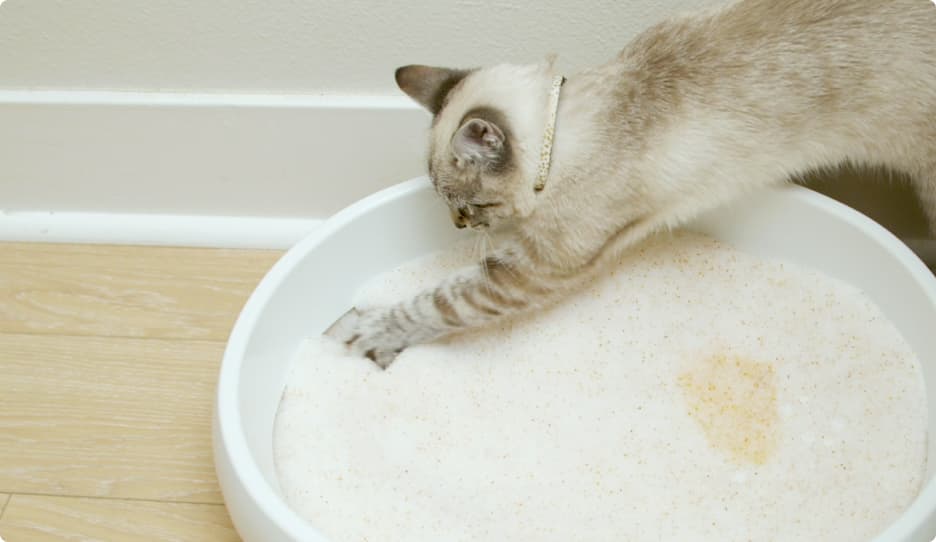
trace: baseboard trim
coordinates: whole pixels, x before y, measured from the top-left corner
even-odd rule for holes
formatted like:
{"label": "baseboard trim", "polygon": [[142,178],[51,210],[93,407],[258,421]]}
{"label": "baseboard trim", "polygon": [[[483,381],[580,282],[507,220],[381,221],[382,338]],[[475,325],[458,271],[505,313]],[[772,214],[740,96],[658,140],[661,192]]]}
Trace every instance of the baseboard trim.
{"label": "baseboard trim", "polygon": [[283,218],[131,214],[53,212],[0,212],[0,241],[137,245],[255,249],[287,249],[307,235],[320,224],[323,220]]}
{"label": "baseboard trim", "polygon": [[405,96],[379,96],[80,91],[0,91],[0,212],[46,211],[137,215],[156,214],[205,216],[292,217],[325,218],[366,195],[424,173],[427,131],[430,116]]}

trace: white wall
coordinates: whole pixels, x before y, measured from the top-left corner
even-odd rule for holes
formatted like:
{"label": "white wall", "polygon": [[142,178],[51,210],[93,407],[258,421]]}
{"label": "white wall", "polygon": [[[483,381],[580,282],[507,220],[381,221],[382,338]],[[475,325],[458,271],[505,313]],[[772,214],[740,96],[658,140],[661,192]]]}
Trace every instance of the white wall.
{"label": "white wall", "polygon": [[411,0],[407,2],[296,0],[7,0],[0,9],[0,89],[87,89],[163,91],[364,94],[396,94],[392,73],[397,66],[410,63],[474,66],[506,61],[529,63],[551,52],[559,52],[564,66],[573,68],[608,59],[634,35],[650,23],[677,10],[716,3],[712,0],[514,0],[494,3],[482,0]]}

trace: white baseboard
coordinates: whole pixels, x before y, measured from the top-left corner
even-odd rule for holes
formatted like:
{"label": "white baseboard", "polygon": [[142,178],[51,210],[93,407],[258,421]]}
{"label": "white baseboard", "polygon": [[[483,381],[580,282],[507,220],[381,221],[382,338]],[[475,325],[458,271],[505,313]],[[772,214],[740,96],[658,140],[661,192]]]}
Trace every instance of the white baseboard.
{"label": "white baseboard", "polygon": [[[297,233],[365,195],[424,173],[429,116],[405,97],[196,94],[77,91],[0,91],[0,239],[238,246],[282,246]],[[178,225],[170,224],[169,217],[177,217]]]}
{"label": "white baseboard", "polygon": [[244,217],[86,213],[55,212],[0,212],[0,240],[7,241],[142,245],[266,249],[287,249],[303,238],[323,221],[314,219],[266,218]]}
{"label": "white baseboard", "polygon": [[[429,116],[404,96],[314,96],[298,95],[158,93],[78,91],[0,91],[0,240],[265,248],[287,248],[325,218],[358,199],[387,186],[424,174]],[[906,241],[929,265],[936,265],[936,240],[918,239]]]}

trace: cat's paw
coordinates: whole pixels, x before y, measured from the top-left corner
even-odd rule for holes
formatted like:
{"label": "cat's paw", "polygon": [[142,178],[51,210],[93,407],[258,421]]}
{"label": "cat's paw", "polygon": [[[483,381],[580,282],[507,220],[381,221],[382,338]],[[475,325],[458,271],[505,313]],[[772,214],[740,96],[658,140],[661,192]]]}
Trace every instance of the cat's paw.
{"label": "cat's paw", "polygon": [[394,324],[387,311],[376,308],[361,310],[352,308],[336,321],[324,334],[342,342],[350,348],[353,353],[364,356],[373,361],[382,368],[389,366],[400,352],[409,345],[401,327]]}

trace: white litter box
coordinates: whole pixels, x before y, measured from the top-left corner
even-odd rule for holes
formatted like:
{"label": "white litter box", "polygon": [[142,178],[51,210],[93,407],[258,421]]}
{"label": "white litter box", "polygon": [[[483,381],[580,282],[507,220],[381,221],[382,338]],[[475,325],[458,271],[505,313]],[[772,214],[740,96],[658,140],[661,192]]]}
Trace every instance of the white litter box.
{"label": "white litter box", "polygon": [[[391,187],[354,204],[333,217],[287,253],[264,278],[246,304],[230,336],[220,373],[214,423],[214,452],[218,476],[229,512],[237,529],[245,542],[325,542],[325,537],[288,507],[279,490],[273,455],[273,422],[291,363],[303,339],[320,332],[345,311],[354,291],[371,276],[421,255],[447,246],[466,235],[452,227],[445,207],[434,194],[427,178],[419,178]],[[929,435],[936,435],[936,279],[918,258],[885,229],[859,213],[831,199],[801,187],[790,186],[762,191],[694,221],[689,227],[757,255],[779,257],[810,266],[864,289],[898,328],[922,361],[929,398]],[[929,446],[926,481],[918,498],[875,542],[929,542],[936,537],[936,447]]]}

